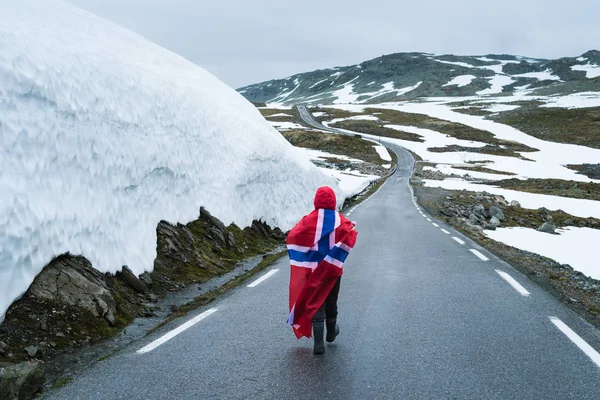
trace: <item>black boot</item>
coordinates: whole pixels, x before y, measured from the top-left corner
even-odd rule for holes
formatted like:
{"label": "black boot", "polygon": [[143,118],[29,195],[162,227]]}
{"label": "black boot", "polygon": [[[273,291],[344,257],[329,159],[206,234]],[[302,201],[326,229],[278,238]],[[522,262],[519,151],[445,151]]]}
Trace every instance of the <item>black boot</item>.
{"label": "black boot", "polygon": [[339,333],[339,327],[336,322],[336,320],[330,320],[332,321],[327,321],[326,325],[327,329],[326,341],[330,343],[334,341],[336,337]]}
{"label": "black boot", "polygon": [[313,322],[313,326],[314,348],[314,354],[323,354],[325,351],[324,343],[323,339],[324,335],[324,322]]}

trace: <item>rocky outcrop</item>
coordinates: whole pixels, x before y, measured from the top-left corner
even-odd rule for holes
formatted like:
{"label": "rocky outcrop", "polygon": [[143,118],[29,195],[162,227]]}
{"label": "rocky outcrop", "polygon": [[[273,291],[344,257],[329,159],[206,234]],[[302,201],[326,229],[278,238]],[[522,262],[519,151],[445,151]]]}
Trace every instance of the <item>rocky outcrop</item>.
{"label": "rocky outcrop", "polygon": [[30,296],[40,299],[87,310],[95,317],[102,317],[111,324],[115,325],[116,304],[107,282],[106,276],[94,269],[88,260],[79,256],[64,255],[54,260],[34,281],[29,289]]}
{"label": "rocky outcrop", "polygon": [[238,262],[245,258],[268,252],[281,243],[285,236],[279,229],[273,229],[264,223],[256,221],[249,227],[243,230],[234,225],[226,226],[202,207],[198,220],[185,225],[161,221],[157,227],[157,255],[153,272],[136,277],[126,265],[115,275],[99,273],[85,257],[68,254],[61,255],[50,262],[36,278],[26,293],[8,309],[4,322],[0,326],[0,361],[14,362],[32,360],[51,360],[56,355],[82,345],[93,343],[116,334],[136,317],[152,314],[153,305],[169,292],[178,290],[192,283],[201,283],[232,270]]}
{"label": "rocky outcrop", "polygon": [[45,373],[40,363],[36,362],[27,362],[19,364],[10,364],[0,365],[0,399],[5,400],[24,400],[31,399],[41,388],[45,380]]}
{"label": "rocky outcrop", "polygon": [[456,192],[450,196],[446,196],[435,205],[438,214],[451,222],[475,234],[483,234],[483,230],[494,230],[500,227],[526,227],[549,233],[555,233],[557,227],[571,226],[600,228],[600,220],[592,218],[580,218],[567,214],[560,210],[552,211],[542,207],[536,210],[522,208],[519,202],[513,201],[509,204],[503,197],[485,192],[478,193],[468,192]]}

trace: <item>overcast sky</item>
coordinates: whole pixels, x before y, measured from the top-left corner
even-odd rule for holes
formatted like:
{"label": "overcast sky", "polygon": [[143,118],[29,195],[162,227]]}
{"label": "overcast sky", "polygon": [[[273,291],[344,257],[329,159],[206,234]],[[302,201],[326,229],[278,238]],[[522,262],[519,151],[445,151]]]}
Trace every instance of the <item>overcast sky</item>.
{"label": "overcast sky", "polygon": [[411,51],[473,55],[493,53],[507,53],[542,58],[555,58],[563,56],[577,56],[590,49],[600,49],[600,0],[510,0],[496,1],[474,0],[334,0],[306,0],[299,2],[280,0],[68,0],[72,3],[136,32],[200,65],[234,88],[322,68],[354,64],[385,54]]}

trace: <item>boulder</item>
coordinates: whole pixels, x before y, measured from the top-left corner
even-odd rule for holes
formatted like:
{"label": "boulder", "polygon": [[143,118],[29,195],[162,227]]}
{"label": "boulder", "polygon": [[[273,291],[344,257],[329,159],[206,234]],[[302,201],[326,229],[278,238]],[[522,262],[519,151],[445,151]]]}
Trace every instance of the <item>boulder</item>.
{"label": "boulder", "polygon": [[485,207],[482,205],[480,204],[473,207],[473,213],[477,215],[479,215],[485,217],[486,215]]}
{"label": "boulder", "polygon": [[472,233],[477,235],[478,233],[479,235],[483,234],[484,229],[482,226],[478,225],[474,225],[467,223],[464,225],[465,229],[466,229]]}
{"label": "boulder", "polygon": [[36,362],[26,362],[19,364],[13,364],[5,366],[0,366],[0,399],[5,400],[27,400],[32,399],[34,395],[38,392],[44,383],[45,379],[45,372],[40,363]]}
{"label": "boulder", "polygon": [[116,273],[116,276],[122,280],[131,287],[139,293],[148,293],[148,286],[144,282],[134,275],[128,266],[123,266],[122,270]]}
{"label": "boulder", "polygon": [[514,200],[510,202],[510,206],[513,207],[520,208],[521,206],[521,205],[518,201]]}
{"label": "boulder", "polygon": [[89,311],[96,317],[102,317],[110,321],[116,313],[116,306],[115,301],[108,287],[106,278],[103,274],[93,268],[88,260],[80,256],[63,255],[52,261],[36,278],[30,287],[29,292],[31,296],[38,298],[83,308]]}
{"label": "boulder", "polygon": [[38,353],[39,349],[39,347],[35,346],[29,346],[24,349],[31,358],[35,358]]}
{"label": "boulder", "polygon": [[489,209],[489,216],[491,217],[495,217],[499,220],[501,221],[505,219],[505,216],[501,209],[495,206],[491,206]]}
{"label": "boulder", "polygon": [[550,222],[544,222],[538,229],[538,231],[547,233],[554,234],[556,229],[556,227],[554,223]]}
{"label": "boulder", "polygon": [[495,228],[498,228],[496,227],[500,226],[500,221],[496,216],[492,216],[492,217],[489,222],[489,225]]}
{"label": "boulder", "polygon": [[479,223],[480,222],[478,217],[474,214],[470,214],[468,218],[468,222],[472,225],[478,225]]}

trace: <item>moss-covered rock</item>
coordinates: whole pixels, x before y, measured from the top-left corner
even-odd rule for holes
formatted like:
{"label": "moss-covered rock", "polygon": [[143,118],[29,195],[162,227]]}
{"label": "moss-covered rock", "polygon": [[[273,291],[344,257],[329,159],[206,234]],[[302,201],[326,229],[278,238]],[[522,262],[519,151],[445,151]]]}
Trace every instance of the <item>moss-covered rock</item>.
{"label": "moss-covered rock", "polygon": [[0,399],[5,400],[29,400],[38,392],[44,383],[45,379],[45,373],[40,363],[34,362],[25,362],[25,363],[10,365],[0,365]]}

